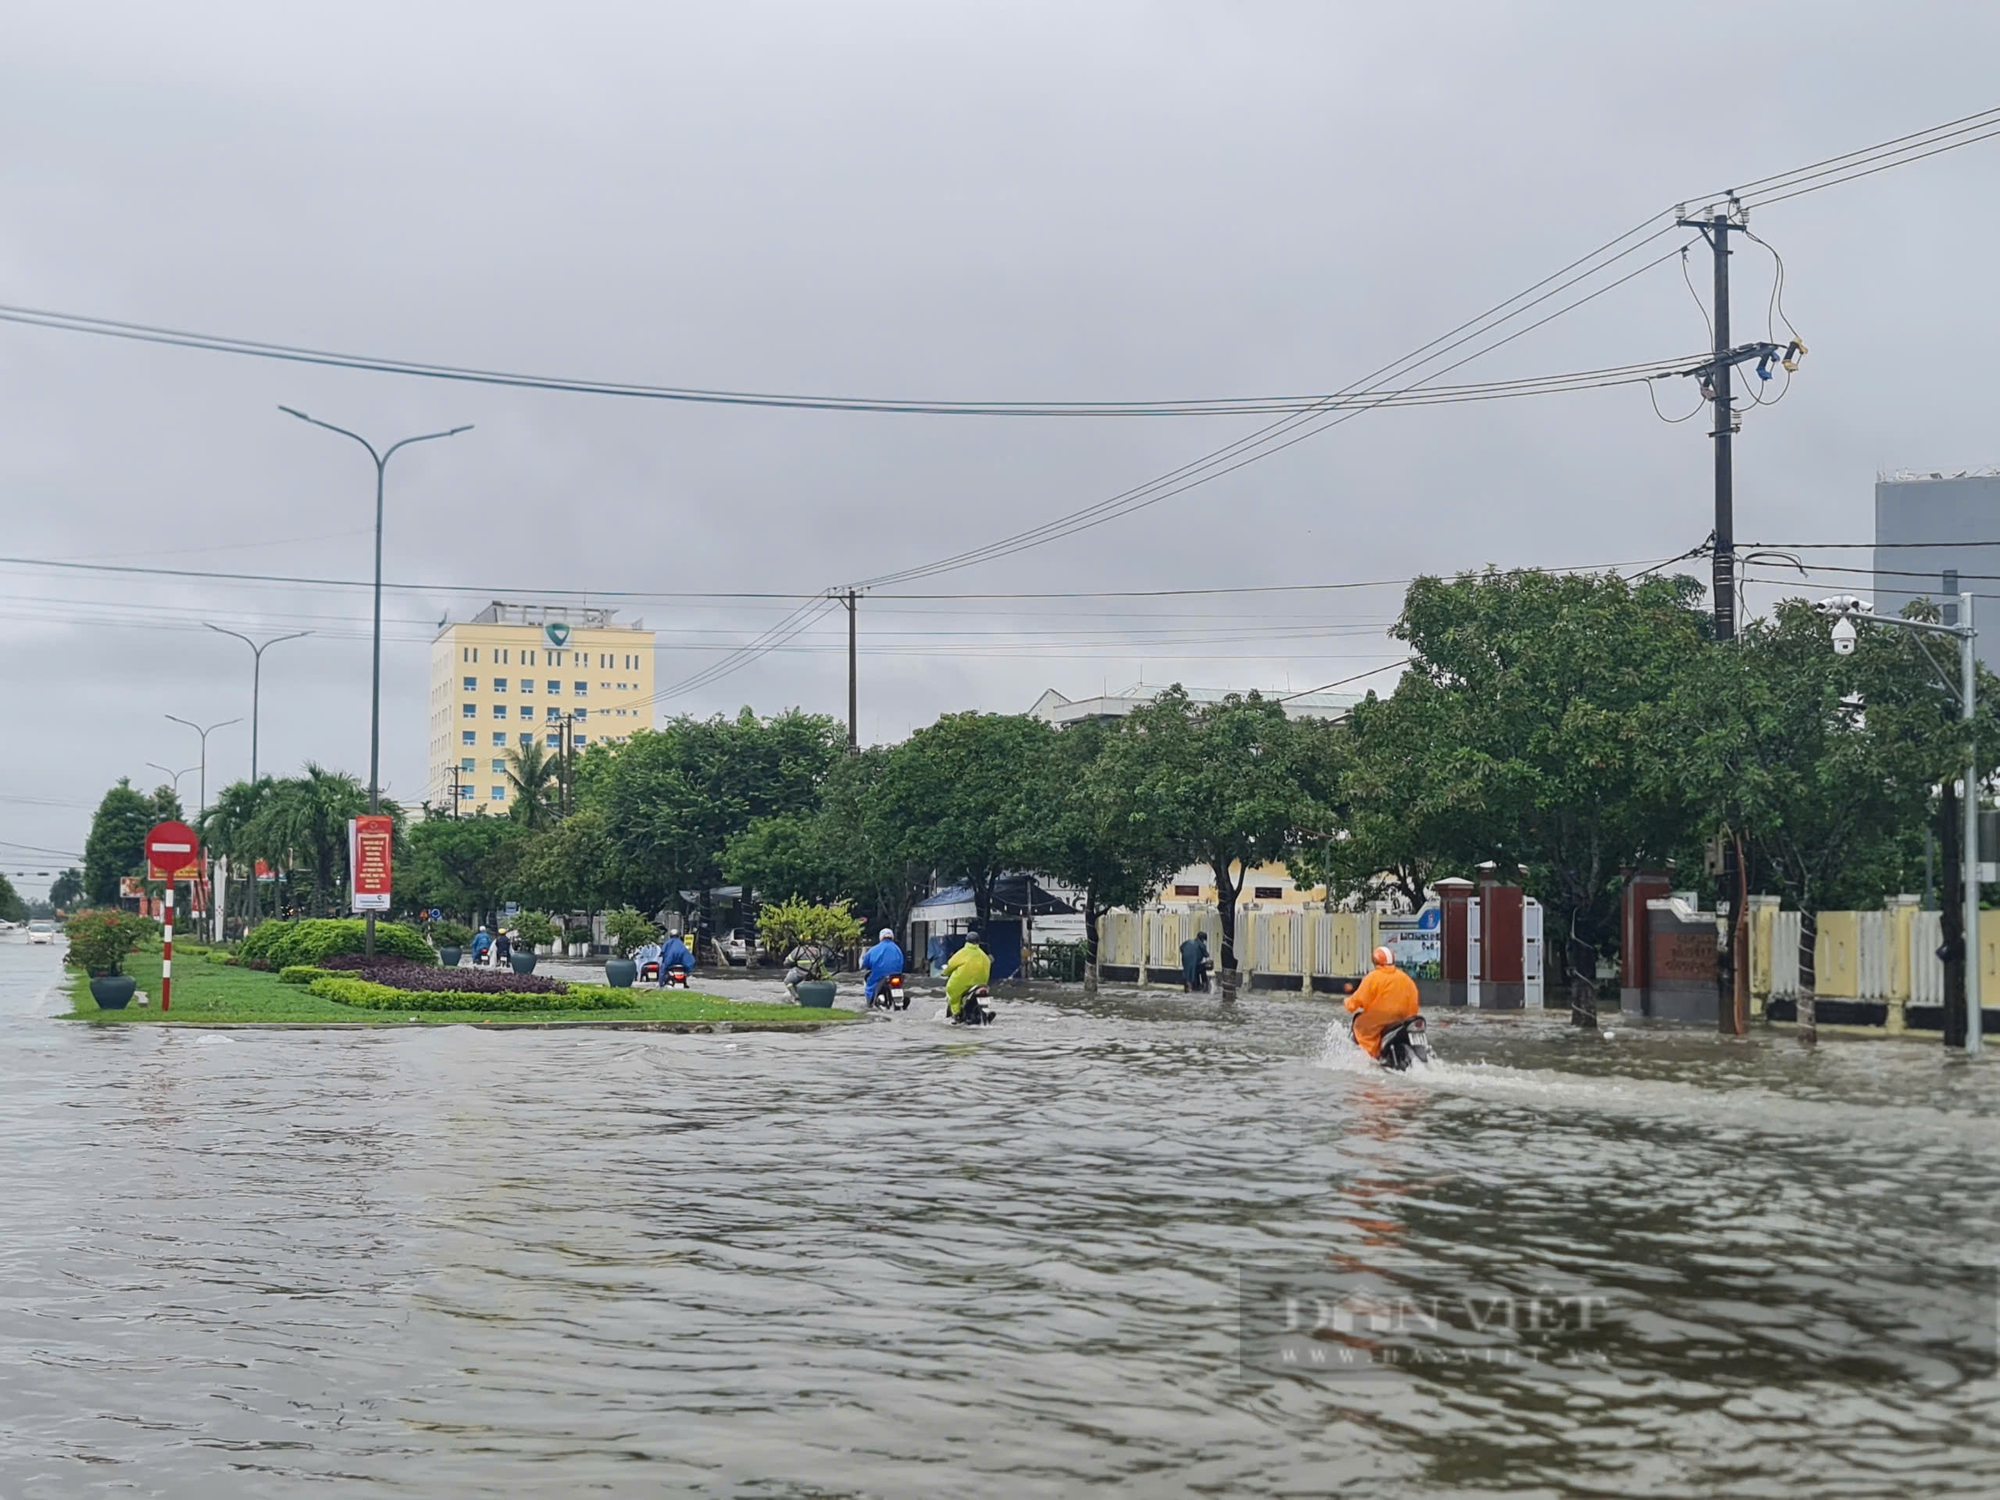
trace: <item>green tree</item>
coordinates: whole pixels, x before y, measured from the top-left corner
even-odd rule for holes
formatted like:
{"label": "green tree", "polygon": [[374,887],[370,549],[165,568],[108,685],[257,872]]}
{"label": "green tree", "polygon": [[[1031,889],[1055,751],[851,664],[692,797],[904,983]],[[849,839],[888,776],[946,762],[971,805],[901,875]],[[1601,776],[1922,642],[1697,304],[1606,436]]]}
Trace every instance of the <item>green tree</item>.
{"label": "green tree", "polygon": [[587,809],[516,841],[504,879],[512,898],[552,912],[596,912],[613,902],[622,883],[619,852],[600,813]]}
{"label": "green tree", "polygon": [[1449,694],[1427,684],[1383,698],[1369,693],[1325,747],[1338,761],[1326,774],[1339,788],[1334,800],[1339,826],[1333,835],[1308,843],[1290,861],[1291,872],[1302,884],[1323,883],[1333,898],[1398,899],[1414,910],[1423,907],[1436,880],[1458,871],[1474,825],[1483,816],[1475,783],[1457,774],[1451,760],[1458,733],[1453,720],[1456,703]]}
{"label": "green tree", "polygon": [[991,920],[995,885],[1003,873],[1031,869],[1036,853],[1035,793],[1053,729],[1028,715],[948,714],[890,750],[875,789],[877,806],[867,825],[891,840],[891,849],[932,870],[938,878],[969,885],[982,928]]}
{"label": "green tree", "polygon": [[0,874],[0,920],[11,922],[20,922],[28,919],[28,907],[4,874]]}
{"label": "green tree", "polygon": [[[1682,849],[1690,820],[1684,790],[1660,769],[1670,751],[1659,708],[1708,648],[1708,625],[1694,580],[1490,571],[1453,580],[1419,579],[1410,587],[1394,635],[1410,644],[1413,658],[1394,695],[1435,738],[1409,776],[1436,808],[1448,792],[1447,815],[1424,825],[1439,844],[1424,854],[1468,868],[1490,859],[1503,871],[1525,870],[1524,883],[1557,917],[1569,936],[1566,969],[1578,978],[1573,1005],[1578,1024],[1593,1024],[1595,954],[1614,944],[1622,870]],[[1347,812],[1356,821],[1372,810],[1358,794]]]}
{"label": "green tree", "polygon": [[[1668,773],[1695,808],[1698,836],[1726,830],[1745,838],[1756,885],[1772,885],[1801,915],[1798,959],[1800,1036],[1811,1039],[1814,1022],[1816,916],[1823,909],[1874,906],[1889,892],[1907,888],[1936,783],[1963,774],[1964,741],[1955,694],[1956,662],[1947,687],[1910,632],[1863,628],[1853,655],[1841,658],[1830,649],[1829,623],[1802,600],[1786,600],[1766,619],[1748,625],[1734,649],[1713,649],[1688,673],[1667,705]],[[1979,738],[1982,776],[2000,762],[1990,674],[1981,672]]]}
{"label": "green tree", "polygon": [[1162,817],[1123,783],[1120,766],[1107,753],[1107,743],[1119,732],[1088,721],[1068,727],[1052,737],[1039,766],[1033,811],[1034,868],[1082,892],[1085,929],[1085,989],[1093,993],[1098,987],[1098,927],[1100,915],[1115,907],[1136,907],[1150,899],[1181,865],[1181,850]]}
{"label": "green tree", "polygon": [[130,788],[129,778],[120,778],[117,784],[107,791],[95,812],[85,847],[84,893],[91,905],[108,907],[118,903],[120,878],[141,873],[146,835],[155,822],[160,821],[155,801]]}
{"label": "green tree", "polygon": [[417,907],[437,907],[479,921],[498,908],[528,835],[523,826],[508,818],[481,814],[470,817],[431,817],[413,825],[408,832],[407,896]]}
{"label": "green tree", "polygon": [[[346,880],[348,820],[367,811],[368,795],[355,777],[308,762],[300,776],[278,780],[245,833],[254,845],[277,852],[288,864],[311,873],[310,914],[325,917],[335,909]],[[381,810],[395,817],[400,812],[385,798]]]}
{"label": "green tree", "polygon": [[1107,771],[1125,789],[1135,816],[1166,831],[1177,863],[1207,864],[1217,893],[1222,937],[1220,962],[1225,996],[1233,995],[1236,982],[1235,907],[1244,879],[1261,865],[1283,861],[1330,825],[1333,788],[1324,779],[1338,761],[1324,742],[1333,732],[1325,722],[1288,720],[1281,703],[1253,694],[1197,706],[1177,685],[1128,716],[1107,746]]}
{"label": "green tree", "polygon": [[75,908],[84,897],[85,885],[83,872],[74,866],[65,870],[55,878],[50,888],[48,900],[51,907],[59,912]]}
{"label": "green tree", "polygon": [[735,720],[681,718],[656,731],[637,731],[625,745],[589,753],[577,769],[575,806],[600,812],[618,847],[627,882],[625,897],[642,910],[655,911],[684,889],[706,890],[718,882],[728,842],[759,818],[814,811],[828,776],[844,755],[844,730],[830,718],[792,711],[762,720],[746,708]]}
{"label": "green tree", "polygon": [[542,828],[555,821],[559,803],[561,766],[558,758],[548,754],[539,740],[532,738],[507,754],[505,778],[509,787],[509,815],[532,831]]}
{"label": "green tree", "polygon": [[225,786],[195,826],[204,846],[211,854],[228,859],[232,875],[228,896],[236,901],[247,928],[255,926],[259,916],[259,892],[254,865],[259,858],[269,861],[280,851],[263,845],[262,836],[269,831],[259,820],[275,792],[275,781],[265,776],[256,782],[238,781]]}

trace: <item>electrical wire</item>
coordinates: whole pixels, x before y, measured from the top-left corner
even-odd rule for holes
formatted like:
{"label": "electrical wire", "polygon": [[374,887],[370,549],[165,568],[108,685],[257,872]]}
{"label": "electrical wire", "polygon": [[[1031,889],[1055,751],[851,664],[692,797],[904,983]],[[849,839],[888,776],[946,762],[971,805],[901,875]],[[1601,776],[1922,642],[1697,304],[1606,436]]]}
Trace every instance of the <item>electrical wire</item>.
{"label": "electrical wire", "polygon": [[1706,306],[1702,301],[1692,282],[1688,261],[1688,252],[1691,247],[1692,242],[1681,247],[1680,260],[1684,283],[1702,316],[1707,334],[1708,342],[1712,347],[1714,343],[1714,325]]}

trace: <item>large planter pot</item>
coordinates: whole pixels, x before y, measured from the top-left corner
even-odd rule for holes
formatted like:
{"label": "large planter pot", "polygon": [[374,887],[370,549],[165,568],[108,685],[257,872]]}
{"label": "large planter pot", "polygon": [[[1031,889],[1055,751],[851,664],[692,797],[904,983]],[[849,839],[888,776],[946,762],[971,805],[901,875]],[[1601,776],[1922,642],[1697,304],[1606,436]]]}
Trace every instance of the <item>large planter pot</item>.
{"label": "large planter pot", "polygon": [[638,967],[635,960],[623,958],[612,958],[605,962],[605,972],[607,983],[614,988],[631,988],[637,976]]}
{"label": "large planter pot", "polygon": [[440,964],[445,967],[459,967],[463,951],[456,945],[438,948],[438,953]]}
{"label": "large planter pot", "polygon": [[524,975],[533,973],[536,965],[536,954],[532,952],[524,952],[517,950],[510,954],[510,961],[512,968],[515,973]]}
{"label": "large planter pot", "polygon": [[809,980],[801,980],[796,986],[800,1006],[815,1008],[831,1008],[837,992],[837,984],[831,980]]}
{"label": "large planter pot", "polygon": [[94,1000],[101,1010],[123,1010],[128,1004],[136,990],[136,981],[132,976],[121,975],[93,976],[88,983]]}

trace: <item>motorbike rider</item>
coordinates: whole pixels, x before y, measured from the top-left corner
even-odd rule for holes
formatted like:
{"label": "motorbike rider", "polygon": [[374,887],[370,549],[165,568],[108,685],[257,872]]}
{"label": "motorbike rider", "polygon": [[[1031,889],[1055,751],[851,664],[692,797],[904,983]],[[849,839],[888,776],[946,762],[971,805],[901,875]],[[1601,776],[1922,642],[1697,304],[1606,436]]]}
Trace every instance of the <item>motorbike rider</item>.
{"label": "motorbike rider", "polygon": [[964,945],[951,955],[943,968],[946,976],[947,1012],[952,1021],[959,1021],[970,991],[989,982],[991,973],[991,958],[980,945],[977,931],[968,931]]}
{"label": "motorbike rider", "polygon": [[1355,1013],[1352,1030],[1354,1039],[1372,1058],[1380,1058],[1383,1031],[1388,1027],[1416,1016],[1420,1009],[1416,983],[1397,966],[1395,954],[1388,947],[1377,947],[1373,954],[1374,968],[1345,999],[1345,1010]]}
{"label": "motorbike rider", "polygon": [[488,949],[492,946],[493,938],[486,927],[482,924],[473,938],[470,951],[473,965],[483,965]]}
{"label": "motorbike rider", "polygon": [[899,945],[894,940],[893,929],[885,927],[880,930],[878,943],[861,956],[861,967],[866,977],[865,998],[869,1005],[875,1004],[879,992],[884,989],[890,976],[903,974],[905,958]]}
{"label": "motorbike rider", "polygon": [[679,966],[691,975],[695,967],[693,956],[679,934],[667,936],[663,943],[657,963],[657,981],[661,989],[669,986],[669,969]]}

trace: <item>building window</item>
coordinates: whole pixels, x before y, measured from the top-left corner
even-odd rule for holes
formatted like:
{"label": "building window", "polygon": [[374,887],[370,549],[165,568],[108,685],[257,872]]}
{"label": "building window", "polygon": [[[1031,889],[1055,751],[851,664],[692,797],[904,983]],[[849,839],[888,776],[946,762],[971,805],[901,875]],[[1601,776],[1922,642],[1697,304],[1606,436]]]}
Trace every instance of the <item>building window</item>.
{"label": "building window", "polygon": [[546,718],[548,722],[555,722],[559,720],[561,716],[560,710],[554,706],[550,706],[546,711]]}
{"label": "building window", "polygon": [[522,678],[520,684],[520,692],[524,694],[530,694],[534,692],[534,680],[531,678]]}
{"label": "building window", "polygon": [[1284,898],[1281,887],[1271,886],[1259,886],[1254,888],[1253,899],[1262,900],[1275,900]]}
{"label": "building window", "polygon": [[1178,897],[1194,897],[1199,895],[1200,889],[1199,885],[1177,884],[1174,888],[1174,894]]}
{"label": "building window", "polygon": [[468,692],[472,692],[476,691],[477,683],[477,677],[468,676],[463,679],[463,691]]}
{"label": "building window", "polygon": [[494,731],[492,735],[492,741],[495,748],[505,748],[507,741],[506,733],[503,731]]}
{"label": "building window", "polygon": [[500,785],[496,785],[491,788],[491,801],[496,802],[500,802],[505,800],[505,787]]}
{"label": "building window", "polygon": [[523,651],[523,666],[529,666],[536,665],[536,654],[533,649]]}
{"label": "building window", "polygon": [[498,664],[507,664],[509,660],[510,650],[502,649],[496,652],[496,660]]}
{"label": "building window", "polygon": [[534,712],[533,705],[519,705],[518,716],[524,720],[532,720],[534,717]]}
{"label": "building window", "polygon": [[556,749],[560,748],[560,734],[551,733],[547,735],[547,748]]}
{"label": "building window", "polygon": [[474,795],[474,788],[469,785],[463,785],[458,788],[458,794],[461,799],[471,799]]}
{"label": "building window", "polygon": [[462,732],[462,743],[466,745],[471,745],[476,744],[476,731],[466,730]]}
{"label": "building window", "polygon": [[587,681],[575,681],[573,685],[575,696],[586,696],[588,692],[588,685]]}
{"label": "building window", "polygon": [[574,743],[579,749],[589,745],[588,737],[579,735],[575,739]]}
{"label": "building window", "polygon": [[548,680],[546,684],[547,692],[551,695],[560,695],[561,691],[561,685],[559,680]]}
{"label": "building window", "polygon": [[496,774],[504,774],[506,770],[506,764],[503,758],[495,758],[491,760],[490,765],[492,772]]}
{"label": "building window", "polygon": [[580,708],[573,712],[573,718],[579,723],[586,721],[588,710]]}
{"label": "building window", "polygon": [[462,707],[462,717],[473,718],[477,716],[477,707],[475,703],[467,702]]}
{"label": "building window", "polygon": [[472,757],[464,757],[461,760],[459,769],[463,772],[472,772],[475,768],[475,759]]}
{"label": "building window", "polygon": [[493,717],[497,719],[504,719],[508,717],[507,706],[508,705],[497,703],[492,705],[493,711]]}
{"label": "building window", "polygon": [[493,688],[496,693],[505,693],[508,689],[508,679],[496,677],[493,681]]}

